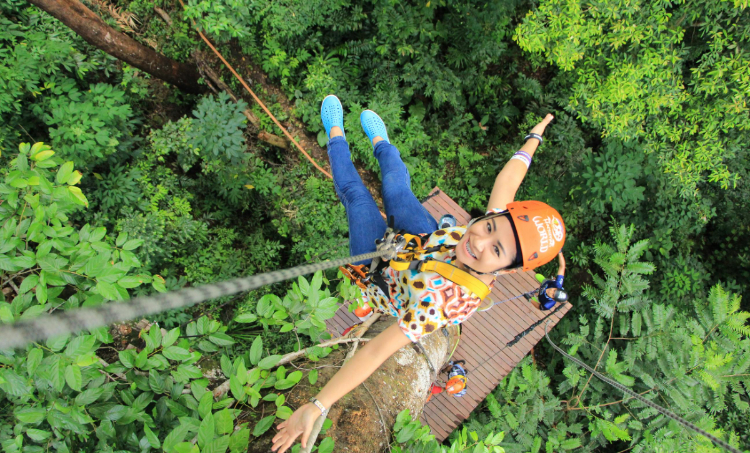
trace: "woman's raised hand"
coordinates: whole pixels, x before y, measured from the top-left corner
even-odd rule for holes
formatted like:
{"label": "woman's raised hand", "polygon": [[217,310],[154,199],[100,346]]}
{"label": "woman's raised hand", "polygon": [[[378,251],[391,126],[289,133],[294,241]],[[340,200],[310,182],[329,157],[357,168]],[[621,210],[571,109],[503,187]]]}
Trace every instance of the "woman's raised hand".
{"label": "woman's raised hand", "polygon": [[292,446],[299,435],[302,435],[301,441],[303,449],[306,445],[316,419],[321,416],[321,411],[313,403],[308,403],[297,409],[288,419],[277,426],[278,432],[273,439],[272,451],[276,452],[283,453]]}
{"label": "woman's raised hand", "polygon": [[543,120],[535,126],[534,127],[530,132],[533,133],[540,134],[538,135],[543,135],[546,128],[549,124],[554,118],[555,117],[551,114],[547,114]]}

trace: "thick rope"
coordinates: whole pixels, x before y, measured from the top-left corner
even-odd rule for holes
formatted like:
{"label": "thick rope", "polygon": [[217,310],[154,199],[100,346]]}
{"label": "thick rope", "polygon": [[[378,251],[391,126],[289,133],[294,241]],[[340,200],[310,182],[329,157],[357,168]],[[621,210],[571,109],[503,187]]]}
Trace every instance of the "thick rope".
{"label": "thick rope", "polygon": [[135,298],[121,303],[111,303],[103,305],[72,310],[56,314],[45,314],[33,319],[0,326],[0,350],[9,350],[22,347],[30,343],[57,336],[80,332],[165,311],[192,306],[205,301],[242,292],[331,268],[335,268],[348,263],[357,262],[387,255],[391,251],[383,250],[351,257],[340,258],[336,260],[304,265],[254,276],[236,278],[228,281],[149,296]]}
{"label": "thick rope", "polygon": [[726,442],[700,428],[674,413],[650,401],[621,384],[611,379],[604,376],[593,369],[586,364],[565,352],[559,347],[549,338],[547,329],[549,322],[545,326],[545,337],[552,347],[564,356],[593,374],[602,381],[618,389],[648,406],[665,416],[675,421],[682,426],[691,430],[711,440],[714,444],[723,448],[733,453],[743,453],[738,449],[733,447]]}

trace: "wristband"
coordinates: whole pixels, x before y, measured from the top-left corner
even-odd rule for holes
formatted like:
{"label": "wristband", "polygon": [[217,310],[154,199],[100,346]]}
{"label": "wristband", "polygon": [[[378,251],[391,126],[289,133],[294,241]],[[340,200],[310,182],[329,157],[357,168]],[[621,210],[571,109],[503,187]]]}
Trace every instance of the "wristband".
{"label": "wristband", "polygon": [[524,142],[526,142],[528,139],[533,138],[538,140],[540,145],[543,143],[543,139],[541,135],[534,133],[530,133],[524,138]]}
{"label": "wristband", "polygon": [[317,408],[321,410],[321,416],[325,415],[327,410],[322,404],[320,401],[313,397],[311,399],[310,397],[310,402],[312,402]]}
{"label": "wristband", "polygon": [[527,167],[527,170],[530,166],[531,162],[531,157],[526,153],[522,151],[518,151],[520,152],[516,152],[510,160],[518,160],[524,163]]}

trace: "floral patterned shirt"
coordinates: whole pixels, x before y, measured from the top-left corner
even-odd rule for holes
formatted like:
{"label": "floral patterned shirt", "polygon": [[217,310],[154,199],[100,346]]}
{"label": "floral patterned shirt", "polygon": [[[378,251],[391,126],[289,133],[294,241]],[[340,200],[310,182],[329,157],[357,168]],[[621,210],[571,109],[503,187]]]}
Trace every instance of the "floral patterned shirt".
{"label": "floral patterned shirt", "polygon": [[[381,271],[391,294],[384,294],[380,287],[373,283],[369,284],[365,290],[361,290],[365,301],[369,301],[380,311],[399,318],[398,324],[406,336],[413,342],[418,342],[422,336],[435,331],[449,324],[458,324],[469,318],[483,301],[467,288],[458,285],[434,272],[420,272],[416,270],[397,271],[389,267]],[[458,243],[468,227],[451,227],[433,232],[423,247],[427,248],[442,245],[452,246]],[[449,263],[456,259],[455,248],[445,252],[433,252],[422,256]]]}

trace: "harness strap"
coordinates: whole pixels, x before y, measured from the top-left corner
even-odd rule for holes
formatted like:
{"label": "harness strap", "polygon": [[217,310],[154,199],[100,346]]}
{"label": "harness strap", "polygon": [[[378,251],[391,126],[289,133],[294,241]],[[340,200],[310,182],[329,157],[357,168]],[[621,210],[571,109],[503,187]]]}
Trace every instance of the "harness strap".
{"label": "harness strap", "polygon": [[420,269],[422,272],[427,271],[435,272],[447,279],[455,283],[468,289],[475,294],[482,300],[489,295],[491,289],[483,282],[477,278],[453,265],[441,261],[433,260],[422,261]]}

